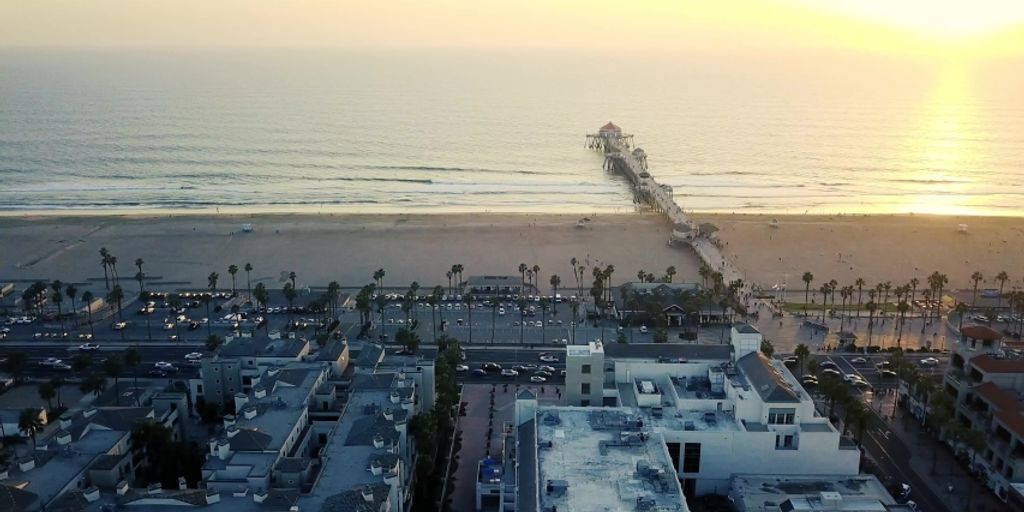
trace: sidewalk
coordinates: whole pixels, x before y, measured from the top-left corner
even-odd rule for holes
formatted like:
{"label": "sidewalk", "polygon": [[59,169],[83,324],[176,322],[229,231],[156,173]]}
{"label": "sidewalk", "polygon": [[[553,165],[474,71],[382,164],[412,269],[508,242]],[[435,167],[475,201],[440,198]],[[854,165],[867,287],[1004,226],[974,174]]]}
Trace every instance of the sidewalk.
{"label": "sidewalk", "polygon": [[[947,445],[940,443],[929,433],[924,431],[918,421],[903,407],[898,408],[895,419],[891,419],[892,403],[891,397],[882,407],[884,423],[907,448],[911,456],[909,463],[913,470],[925,481],[935,494],[942,497],[952,510],[968,510],[967,505],[969,485],[974,487],[970,510],[974,512],[994,512],[1006,510],[1007,505],[1001,502],[983,482],[971,476],[963,465],[957,460],[952,451]],[[947,489],[951,484],[953,488],[953,494]],[[934,459],[935,472],[931,473]]]}

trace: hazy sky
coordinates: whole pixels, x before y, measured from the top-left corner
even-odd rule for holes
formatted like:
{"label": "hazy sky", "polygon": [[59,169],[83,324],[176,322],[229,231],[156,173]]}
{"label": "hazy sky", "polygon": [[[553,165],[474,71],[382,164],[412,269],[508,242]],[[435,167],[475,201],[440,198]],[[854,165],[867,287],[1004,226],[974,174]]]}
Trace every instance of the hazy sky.
{"label": "hazy sky", "polygon": [[0,46],[231,47],[259,47],[322,46],[333,47],[616,48],[634,51],[735,52],[781,49],[839,49],[899,54],[942,54],[952,53],[1024,54],[1024,0],[471,0],[0,0]]}

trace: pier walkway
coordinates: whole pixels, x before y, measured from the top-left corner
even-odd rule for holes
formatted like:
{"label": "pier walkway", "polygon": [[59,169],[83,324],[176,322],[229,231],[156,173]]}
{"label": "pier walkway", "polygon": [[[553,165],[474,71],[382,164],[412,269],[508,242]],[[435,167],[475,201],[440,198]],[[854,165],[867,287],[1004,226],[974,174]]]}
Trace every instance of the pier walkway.
{"label": "pier walkway", "polygon": [[633,146],[633,135],[622,133],[620,128],[609,122],[596,134],[587,135],[587,147],[605,151],[604,169],[622,174],[630,180],[634,188],[635,200],[646,203],[656,210],[666,215],[673,225],[673,240],[689,244],[701,260],[709,267],[721,273],[726,284],[739,280],[743,285],[743,289],[749,291],[749,283],[744,280],[741,272],[725,258],[714,241],[700,232],[699,228],[674,200],[672,187],[666,184],[661,184],[648,172],[646,154],[643,149]]}

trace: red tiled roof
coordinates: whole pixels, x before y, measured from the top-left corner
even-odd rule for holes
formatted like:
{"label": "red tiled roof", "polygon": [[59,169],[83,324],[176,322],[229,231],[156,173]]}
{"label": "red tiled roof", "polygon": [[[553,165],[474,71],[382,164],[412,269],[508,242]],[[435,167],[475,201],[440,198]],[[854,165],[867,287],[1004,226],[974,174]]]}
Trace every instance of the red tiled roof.
{"label": "red tiled roof", "polygon": [[1011,393],[1000,388],[992,382],[987,382],[971,389],[978,395],[986,400],[995,410],[995,416],[1014,433],[1020,437],[1024,437],[1024,405],[1018,397]]}
{"label": "red tiled roof", "polygon": [[961,334],[968,338],[985,341],[995,341],[1002,338],[1002,334],[989,327],[981,325],[966,325],[961,330]]}
{"label": "red tiled roof", "polygon": [[613,123],[609,121],[606,125],[602,126],[600,129],[601,132],[610,131],[621,131],[621,130],[618,126]]}
{"label": "red tiled roof", "polygon": [[980,370],[986,373],[1024,373],[1024,359],[1015,358],[1013,359],[998,359],[989,354],[983,354],[970,359],[970,363],[977,367]]}

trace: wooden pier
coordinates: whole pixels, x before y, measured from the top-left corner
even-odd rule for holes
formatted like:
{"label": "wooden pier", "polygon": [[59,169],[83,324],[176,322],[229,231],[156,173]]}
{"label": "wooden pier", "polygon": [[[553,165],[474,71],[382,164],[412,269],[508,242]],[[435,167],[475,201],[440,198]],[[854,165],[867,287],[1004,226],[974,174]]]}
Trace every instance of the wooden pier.
{"label": "wooden pier", "polygon": [[647,153],[642,149],[635,146],[633,135],[623,133],[619,127],[609,121],[596,133],[586,135],[586,146],[591,149],[603,151],[605,156],[603,167],[606,171],[621,174],[630,180],[634,191],[634,201],[646,204],[653,209],[666,215],[673,225],[671,242],[684,243],[690,246],[707,266],[722,273],[723,279],[727,284],[739,280],[745,289],[750,284],[743,280],[742,274],[722,254],[707,224],[696,225],[675,201],[672,187],[666,184],[658,183],[648,170]]}

